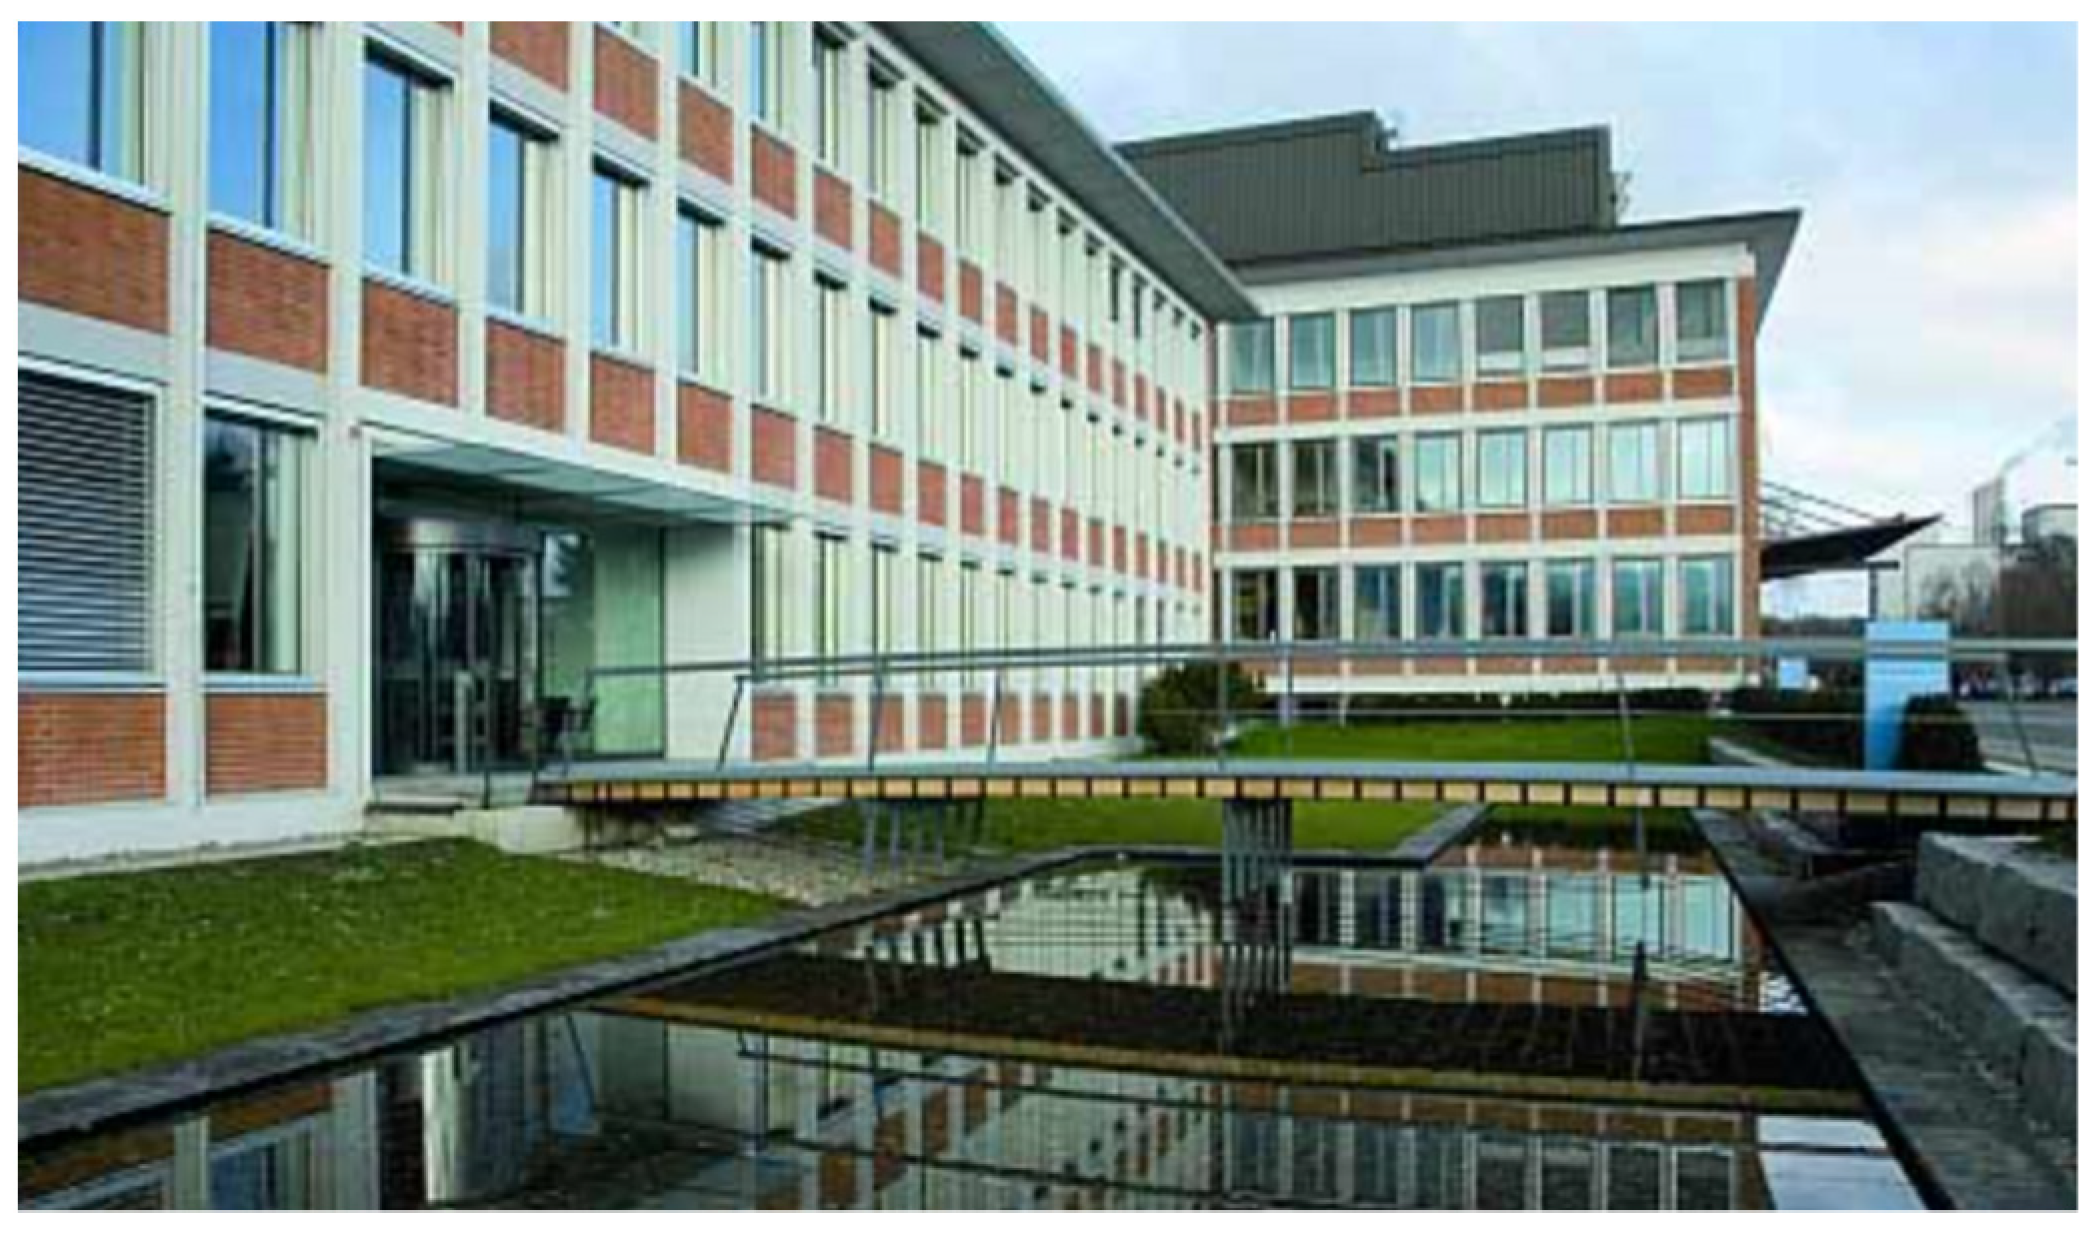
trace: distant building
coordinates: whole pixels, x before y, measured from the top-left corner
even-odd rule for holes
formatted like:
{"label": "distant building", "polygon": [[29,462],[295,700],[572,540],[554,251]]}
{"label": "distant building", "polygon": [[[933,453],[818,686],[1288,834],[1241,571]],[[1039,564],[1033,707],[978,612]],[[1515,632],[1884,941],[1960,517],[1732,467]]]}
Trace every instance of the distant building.
{"label": "distant building", "polygon": [[2069,504],[2045,504],[2028,507],[2022,514],[2021,537],[2023,544],[2035,544],[2051,538],[2077,539],[2077,506]]}

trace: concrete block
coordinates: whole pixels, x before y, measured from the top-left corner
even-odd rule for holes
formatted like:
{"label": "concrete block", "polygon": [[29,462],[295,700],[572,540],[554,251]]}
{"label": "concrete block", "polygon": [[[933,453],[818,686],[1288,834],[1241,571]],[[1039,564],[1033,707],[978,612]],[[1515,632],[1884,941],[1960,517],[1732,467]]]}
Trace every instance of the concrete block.
{"label": "concrete block", "polygon": [[2009,1082],[2020,1082],[2033,1027],[2061,1025],[2070,1040],[2074,1015],[2073,1005],[2047,984],[1990,952],[1966,934],[1916,905],[1884,904],[1874,908],[1873,930],[1896,935],[1878,943],[1880,951],[1890,947],[1903,985],[1935,1007],[1989,1068]]}
{"label": "concrete block", "polygon": [[2019,1085],[2023,1106],[2034,1118],[2054,1130],[2073,1136],[2077,1129],[2077,1014],[2063,1018],[2050,1018],[2031,1024],[2024,1044]]}
{"label": "concrete block", "polygon": [[1919,850],[1916,889],[1918,902],[1941,919],[1966,930],[1977,929],[1993,869],[2007,856],[2009,848],[2020,841],[1930,833],[1923,836]]}
{"label": "concrete block", "polygon": [[2011,850],[1990,872],[1977,932],[1982,943],[2060,989],[2077,994],[2077,866],[2028,847]]}

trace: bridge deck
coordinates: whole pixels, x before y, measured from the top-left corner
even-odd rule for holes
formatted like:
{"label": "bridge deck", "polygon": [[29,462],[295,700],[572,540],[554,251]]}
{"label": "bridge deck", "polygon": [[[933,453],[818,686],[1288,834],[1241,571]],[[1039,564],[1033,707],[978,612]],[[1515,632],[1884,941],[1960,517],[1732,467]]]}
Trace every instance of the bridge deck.
{"label": "bridge deck", "polygon": [[542,775],[534,792],[542,802],[602,806],[755,799],[933,800],[1028,797],[1032,798],[1401,801],[1790,810],[1959,820],[2070,823],[2076,819],[2075,779],[2053,775],[2020,776],[1749,767],[1547,763],[1213,761],[901,762],[875,769],[843,764],[777,765],[650,760],[589,763]]}

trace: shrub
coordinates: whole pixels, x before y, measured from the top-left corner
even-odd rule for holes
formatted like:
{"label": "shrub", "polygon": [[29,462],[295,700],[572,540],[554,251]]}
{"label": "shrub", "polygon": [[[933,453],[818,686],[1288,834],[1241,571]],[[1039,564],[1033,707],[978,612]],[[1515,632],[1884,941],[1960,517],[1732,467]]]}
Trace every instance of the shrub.
{"label": "shrub", "polygon": [[[1172,665],[1144,684],[1140,697],[1137,728],[1149,752],[1160,754],[1210,754],[1219,746],[1221,714],[1217,711],[1218,667],[1213,660]],[[1220,684],[1226,691],[1226,706],[1233,719],[1244,717],[1262,708],[1265,700],[1257,681],[1238,664],[1230,663]]]}
{"label": "shrub", "polygon": [[1931,771],[1982,771],[1985,765],[1975,727],[1954,699],[1945,695],[1928,695],[1910,699],[1905,708],[1897,765],[1902,770]]}
{"label": "shrub", "polygon": [[1731,692],[1730,706],[1734,717],[1758,735],[1810,759],[1839,766],[1860,766],[1862,761],[1862,696],[1855,690],[1798,691],[1759,687],[1742,687]]}
{"label": "shrub", "polygon": [[[1407,720],[1523,718],[1548,717],[1552,715],[1613,717],[1620,712],[1621,696],[1612,691],[1586,690],[1582,691],[1444,692],[1359,695],[1348,702],[1346,717],[1355,722],[1403,722]],[[1633,715],[1664,714],[1703,714],[1709,709],[1710,694],[1690,687],[1629,690],[1627,703]]]}

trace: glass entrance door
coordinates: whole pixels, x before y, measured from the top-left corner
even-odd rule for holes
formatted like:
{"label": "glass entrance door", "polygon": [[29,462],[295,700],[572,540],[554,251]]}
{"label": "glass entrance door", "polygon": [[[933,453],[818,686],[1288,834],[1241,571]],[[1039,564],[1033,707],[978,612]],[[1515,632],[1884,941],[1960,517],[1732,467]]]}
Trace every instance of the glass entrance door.
{"label": "glass entrance door", "polygon": [[536,537],[508,528],[483,528],[416,520],[385,528],[381,536],[378,623],[378,771],[382,774],[466,774],[528,765],[533,737],[538,664],[538,589]]}

